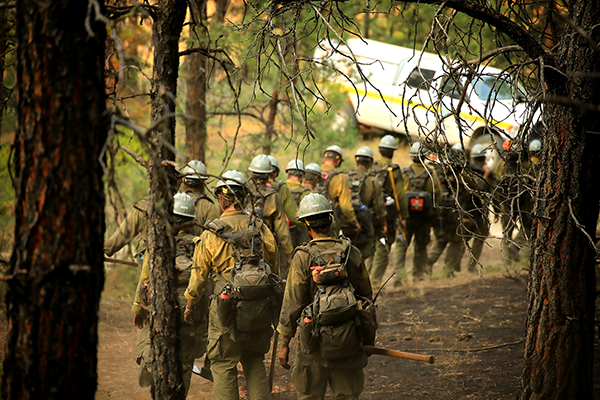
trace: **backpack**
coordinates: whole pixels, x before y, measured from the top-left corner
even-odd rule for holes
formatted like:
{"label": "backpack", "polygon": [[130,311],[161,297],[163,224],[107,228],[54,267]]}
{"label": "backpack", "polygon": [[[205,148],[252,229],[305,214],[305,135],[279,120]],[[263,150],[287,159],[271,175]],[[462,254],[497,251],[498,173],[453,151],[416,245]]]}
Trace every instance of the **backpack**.
{"label": "backpack", "polygon": [[[375,174],[378,181],[382,189],[384,199],[384,203],[386,206],[387,218],[388,222],[396,219],[400,216],[399,215],[397,207],[395,203],[395,193],[393,193],[393,187],[398,186],[394,183],[393,186],[391,180],[394,179],[393,174],[394,170],[400,170],[400,168],[397,164],[389,164],[385,166],[378,170]],[[393,168],[391,172],[387,169],[389,167]],[[402,172],[400,171],[400,176],[402,179]],[[378,164],[377,167],[381,167]],[[402,182],[399,184],[403,184]]]}
{"label": "backpack", "polygon": [[329,193],[329,185],[331,181],[334,177],[343,172],[335,168],[328,172],[322,171],[322,178],[317,187],[317,192],[322,195],[329,200],[332,208],[333,212],[334,221],[331,228],[334,235],[338,235],[342,225],[344,221],[343,214],[339,205],[336,205],[334,201],[330,198]]}
{"label": "backpack", "polygon": [[215,295],[219,320],[223,326],[233,326],[238,331],[245,333],[250,333],[271,328],[277,321],[283,297],[283,287],[278,277],[272,273],[271,268],[262,255],[261,221],[256,219],[252,218],[247,229],[243,231],[237,231],[226,223],[218,219],[206,224],[205,227],[219,237],[233,246],[236,263],[231,272],[229,280],[223,278],[223,282],[215,287]]}
{"label": "backpack", "polygon": [[[275,194],[278,192],[271,186],[270,182],[263,187],[259,188],[259,184],[251,184],[246,186],[250,191],[252,195],[251,197],[252,201],[246,208],[246,213],[249,215],[253,215],[260,219],[263,218],[265,202],[267,197]],[[272,226],[269,226],[269,228],[275,235],[275,231]]]}
{"label": "backpack", "polygon": [[337,244],[325,252],[317,247],[315,241],[299,247],[296,251],[304,251],[310,254],[312,278],[317,285],[317,289],[312,303],[305,307],[298,322],[300,347],[305,354],[315,353],[318,349],[322,358],[326,360],[335,360],[356,355],[361,349],[363,344],[373,344],[377,327],[375,315],[375,306],[367,299],[357,295],[348,279],[346,267],[351,250],[351,242],[345,238],[336,239]]}
{"label": "backpack", "polygon": [[353,239],[353,244],[358,248],[365,259],[370,257],[374,254],[375,244],[375,231],[373,223],[373,212],[365,206],[362,202],[360,195],[366,179],[369,174],[362,172],[348,172],[352,200],[351,201],[355,215],[361,227],[361,231],[357,234],[354,231],[354,225],[342,224],[342,230],[344,235]]}
{"label": "backpack", "polygon": [[410,178],[412,189],[413,190],[406,193],[410,219],[418,219],[429,218],[433,216],[433,199],[432,194],[426,191],[426,184],[431,172],[428,168],[420,175],[416,176],[413,169],[410,167],[406,167],[403,172]]}
{"label": "backpack", "polygon": [[[188,285],[191,275],[195,246],[200,237],[187,233],[181,232],[175,237],[176,251],[175,265],[177,273],[177,287],[178,299],[182,313],[182,322],[183,320],[183,312],[186,306],[187,300],[184,295]],[[198,305],[192,309],[192,319],[194,322],[194,326],[204,325],[207,321],[208,313],[208,304],[211,291],[210,279],[202,294]],[[188,328],[187,324],[182,324],[182,330]]]}
{"label": "backpack", "polygon": [[299,207],[300,199],[302,195],[302,194],[311,190],[306,187],[302,185],[300,185],[290,190],[292,194],[294,200]]}

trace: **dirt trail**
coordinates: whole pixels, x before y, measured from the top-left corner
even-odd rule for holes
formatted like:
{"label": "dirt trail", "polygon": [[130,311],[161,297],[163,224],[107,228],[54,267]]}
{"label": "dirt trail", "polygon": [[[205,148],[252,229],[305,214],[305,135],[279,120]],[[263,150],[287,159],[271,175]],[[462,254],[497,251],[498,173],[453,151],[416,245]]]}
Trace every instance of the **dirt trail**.
{"label": "dirt trail", "polygon": [[[365,371],[365,389],[361,398],[368,399],[499,399],[513,399],[517,393],[522,368],[526,305],[526,274],[512,271],[510,279],[497,265],[495,271],[485,272],[482,279],[475,274],[463,272],[450,279],[441,279],[441,261],[434,267],[434,279],[414,284],[409,279],[400,290],[383,292],[378,301],[378,315],[381,326],[378,332],[377,345],[399,350],[433,355],[437,358],[433,365],[412,361],[372,355]],[[134,399],[150,399],[149,388],[139,388],[137,381],[138,366],[135,362],[135,330],[130,319],[128,302],[105,298],[102,304],[99,353],[99,383],[97,399],[121,398]],[[296,399],[288,373],[277,365],[275,382],[274,399]],[[212,384],[197,376],[193,376],[189,399],[211,399]],[[499,256],[497,249],[484,249],[487,264]]]}

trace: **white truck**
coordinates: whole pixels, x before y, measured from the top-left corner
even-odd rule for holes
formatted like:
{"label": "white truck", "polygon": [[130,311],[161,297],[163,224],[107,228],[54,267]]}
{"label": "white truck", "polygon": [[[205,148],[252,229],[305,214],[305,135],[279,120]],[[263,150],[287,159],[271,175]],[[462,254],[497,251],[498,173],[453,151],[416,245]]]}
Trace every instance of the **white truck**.
{"label": "white truck", "polygon": [[[496,141],[514,137],[520,125],[527,117],[528,110],[524,101],[525,93],[521,86],[512,84],[513,79],[501,70],[482,65],[475,65],[470,81],[465,74],[449,74],[453,64],[441,59],[439,55],[415,50],[371,40],[354,38],[345,41],[347,45],[322,41],[315,52],[315,60],[334,67],[340,71],[329,77],[330,82],[338,83],[348,94],[349,103],[342,113],[345,117],[355,119],[360,125],[398,134],[408,134],[414,139],[431,135],[450,144],[459,143],[462,131],[464,145],[469,148],[476,142],[489,145],[492,141],[488,131],[484,129],[487,121],[504,133],[503,137],[497,137]],[[458,106],[466,85],[466,91],[460,109],[453,114],[449,111]],[[369,82],[365,84],[353,59],[355,59]]]}

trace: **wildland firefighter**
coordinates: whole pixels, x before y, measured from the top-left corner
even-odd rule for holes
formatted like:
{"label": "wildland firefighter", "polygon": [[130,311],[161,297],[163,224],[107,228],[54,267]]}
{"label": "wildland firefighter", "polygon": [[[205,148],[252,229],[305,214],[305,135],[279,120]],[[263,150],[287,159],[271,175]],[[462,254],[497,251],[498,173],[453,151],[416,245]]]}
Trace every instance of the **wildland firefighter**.
{"label": "wildland firefighter", "polygon": [[456,143],[448,152],[440,152],[433,164],[433,168],[439,178],[441,190],[440,206],[433,222],[433,228],[435,239],[434,243],[428,254],[428,273],[431,273],[432,267],[446,249],[443,272],[445,276],[450,277],[461,270],[461,261],[464,250],[463,238],[458,232],[461,225],[459,219],[460,213],[456,205],[464,197],[470,197],[468,190],[464,187],[463,180],[469,179],[468,175],[461,178],[466,161],[461,143]]}
{"label": "wildland firefighter", "polygon": [[[286,173],[288,178],[286,182],[285,182],[291,192],[294,201],[298,206],[301,200],[309,193],[311,192],[310,189],[302,184],[305,174],[304,163],[298,159],[293,159],[287,164]],[[300,244],[308,240],[307,232],[303,224],[298,221],[295,215],[290,217],[290,221],[296,221],[295,225],[290,222],[290,232],[294,248]]]}
{"label": "wildland firefighter", "polygon": [[[482,201],[481,196],[474,199],[473,203],[474,209],[470,212],[471,220],[471,225],[468,231],[468,237],[473,236],[473,241],[471,247],[471,256],[468,268],[470,272],[476,272],[479,264],[479,260],[483,249],[483,245],[488,236],[490,231],[489,210],[489,201]],[[477,178],[479,185],[479,191],[486,193],[493,193],[498,182],[494,173],[486,164],[487,150],[482,144],[476,144],[472,147],[470,155],[471,159],[470,168]]]}
{"label": "wildland firefighter", "polygon": [[293,248],[289,231],[286,217],[280,195],[268,182],[268,175],[274,171],[270,160],[267,155],[262,154],[254,157],[248,170],[251,172],[251,179],[245,182],[246,189],[248,190],[248,198],[253,200],[247,206],[247,213],[256,215],[264,222],[274,235],[281,251],[285,255],[288,265],[291,260],[291,255]]}
{"label": "wildland firefighter", "polygon": [[[535,182],[531,172],[531,166],[529,162],[529,154],[524,143],[518,144],[508,140],[503,143],[504,162],[499,165],[495,172],[498,177],[499,182],[494,193],[495,200],[501,211],[501,222],[503,230],[502,251],[504,257],[509,261],[520,262],[520,250],[525,247],[531,236],[533,201],[532,193],[535,189]],[[513,234],[516,229],[517,235],[513,238]]]}
{"label": "wildland firefighter", "polygon": [[321,174],[321,170],[320,166],[316,163],[310,163],[305,166],[305,174],[303,182],[303,185],[307,187],[314,193],[319,193],[325,195],[324,193],[321,193],[321,187],[322,187],[321,183],[322,179]]}
{"label": "wildland firefighter", "polygon": [[334,223],[332,227],[334,235],[338,234],[342,224],[342,218],[347,226],[355,226],[355,232],[358,233],[361,228],[359,223],[356,218],[352,204],[352,199],[349,190],[348,176],[339,169],[344,160],[341,148],[336,145],[332,145],[325,150],[321,167],[322,182],[326,196],[333,203],[334,217]]}
{"label": "wildland firefighter", "polygon": [[356,169],[348,173],[348,178],[349,182],[353,208],[357,219],[361,227],[360,234],[354,234],[354,226],[349,226],[347,230],[343,225],[344,234],[351,239],[354,245],[360,250],[368,268],[372,263],[372,259],[375,249],[375,244],[382,237],[386,237],[387,233],[387,226],[385,218],[387,213],[384,206],[382,190],[378,180],[369,171],[373,163],[373,152],[369,147],[365,146],[359,148],[355,154]]}
{"label": "wildland firefighter", "polygon": [[133,323],[138,328],[136,342],[136,361],[140,366],[138,377],[138,382],[140,386],[145,387],[150,386],[152,382],[151,368],[152,356],[147,350],[145,355],[144,353],[147,343],[149,346],[149,324],[145,323],[147,318],[148,312],[144,307],[139,288],[139,284],[149,279],[149,274],[147,250],[148,218],[149,196],[136,203],[125,219],[118,228],[104,244],[104,253],[110,257],[126,245],[130,243],[139,235],[143,242],[143,246],[139,253],[136,254],[136,258],[140,267],[140,276],[132,307],[133,314]]}
{"label": "wildland firefighter", "polygon": [[[192,160],[185,165],[179,172],[182,177],[182,186],[181,191],[189,195],[195,201],[196,219],[201,227],[206,221],[210,221],[218,217],[219,213],[217,207],[212,199],[207,195],[205,182],[208,178],[207,174],[207,170],[204,164],[198,160]],[[202,232],[199,230],[198,235]]]}
{"label": "wildland firefighter", "polygon": [[[197,216],[195,212],[198,200],[184,193],[179,193],[174,196],[173,214],[175,218],[174,229],[177,233],[175,237],[176,253],[175,265],[177,273],[177,289],[182,321],[184,317],[184,312],[187,301],[184,294],[190,280],[195,243],[198,237],[197,225],[191,224]],[[208,334],[208,310],[209,298],[212,293],[212,285],[208,285],[202,293],[200,301],[196,305],[192,316],[193,324],[182,323],[180,332],[181,346],[181,356],[183,371],[183,379],[186,396],[189,390],[194,360],[201,357],[206,353]],[[200,375],[210,380],[210,364],[206,362]],[[148,351],[151,351],[148,339]]]}
{"label": "wildland firefighter", "polygon": [[[277,181],[280,171],[279,163],[274,156],[268,155],[268,158],[271,163],[273,170],[269,175],[268,184],[269,185],[276,190],[280,197],[286,217],[289,229],[292,236],[292,243],[295,248],[293,234],[292,230],[302,230],[303,228],[302,224],[296,219],[298,203],[295,198],[295,196],[292,192],[292,188],[288,181]],[[285,259],[281,260],[285,262]]]}
{"label": "wildland firefighter", "polygon": [[186,323],[194,323],[193,316],[195,306],[200,300],[202,291],[210,278],[214,283],[214,295],[210,302],[207,354],[210,360],[214,382],[213,389],[213,398],[217,400],[239,400],[237,363],[242,364],[250,399],[271,399],[269,386],[263,358],[269,348],[283,290],[276,275],[279,271],[279,260],[277,244],[268,227],[257,216],[246,214],[243,209],[246,196],[245,179],[238,171],[226,171],[214,190],[222,213],[219,218],[206,225],[206,230],[197,242],[194,254],[191,278],[185,293],[187,301],[184,316]]}
{"label": "wildland firefighter", "polygon": [[404,184],[404,179],[401,166],[392,161],[395,150],[398,148],[395,137],[389,135],[382,137],[379,143],[379,152],[381,157],[374,162],[371,169],[377,178],[383,191],[384,202],[387,214],[386,218],[387,232],[387,236],[383,244],[379,239],[375,244],[375,251],[371,264],[367,263],[371,281],[375,286],[381,282],[389,262],[389,248],[395,241],[397,236],[403,241],[403,232],[406,226],[406,220],[408,213]]}
{"label": "wildland firefighter", "polygon": [[414,238],[415,243],[412,275],[415,280],[422,280],[427,270],[427,264],[428,260],[427,247],[430,241],[430,230],[436,214],[436,208],[441,200],[441,189],[438,177],[434,170],[424,164],[428,151],[420,142],[416,142],[411,145],[409,155],[413,161],[411,165],[403,170],[408,210],[408,216],[405,234],[407,240],[394,242],[398,253],[398,259],[396,269],[397,274],[394,286],[400,286],[402,277],[405,273],[406,250]]}
{"label": "wildland firefighter", "polygon": [[277,330],[281,334],[280,365],[289,370],[289,348],[291,339],[296,336],[298,340],[296,356],[292,373],[292,378],[299,400],[323,400],[328,385],[333,399],[357,399],[364,388],[363,368],[367,365],[367,356],[361,345],[372,345],[375,339],[376,321],[370,281],[360,251],[345,238],[336,238],[331,231],[333,212],[330,202],[322,195],[311,193],[302,200],[299,207],[298,217],[305,225],[312,240],[296,249],[289,274]]}

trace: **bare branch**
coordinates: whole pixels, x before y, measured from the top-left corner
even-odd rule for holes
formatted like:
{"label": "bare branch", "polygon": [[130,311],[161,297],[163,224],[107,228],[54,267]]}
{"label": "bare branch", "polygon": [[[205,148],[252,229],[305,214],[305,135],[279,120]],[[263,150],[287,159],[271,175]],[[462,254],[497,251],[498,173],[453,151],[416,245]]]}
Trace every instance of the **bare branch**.
{"label": "bare branch", "polygon": [[471,61],[468,61],[467,64],[476,65],[481,63],[500,54],[511,52],[519,51],[523,51],[522,47],[517,45],[507,46],[500,48],[495,49],[485,54],[479,58]]}
{"label": "bare branch", "polygon": [[596,251],[596,246],[594,241],[592,238],[585,229],[586,227],[579,222],[574,213],[572,206],[572,198],[569,198],[568,201],[569,208],[571,217],[572,217],[574,221],[577,228],[581,230],[588,239],[593,249]]}
{"label": "bare branch", "polygon": [[122,150],[123,150],[129,155],[137,162],[145,168],[148,170],[149,166],[148,162],[144,160],[141,156],[137,155],[136,153],[124,146],[120,146]]}
{"label": "bare branch", "polygon": [[509,37],[514,41],[533,59],[543,57],[547,65],[551,65],[552,61],[549,55],[543,48],[539,41],[537,40],[527,31],[523,27],[497,11],[489,7],[485,7],[468,0],[404,0],[407,3],[415,3],[437,5],[448,7],[482,21],[494,27]]}

